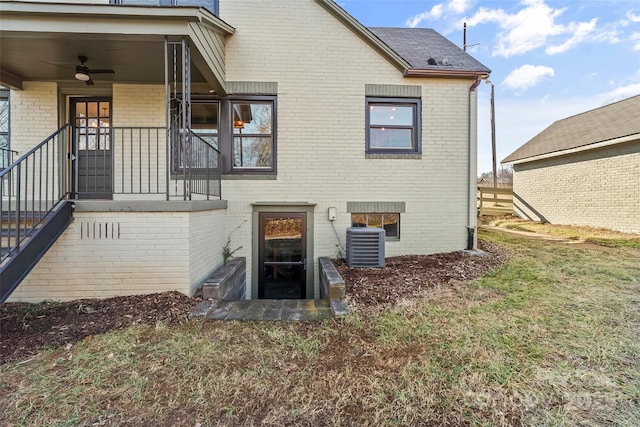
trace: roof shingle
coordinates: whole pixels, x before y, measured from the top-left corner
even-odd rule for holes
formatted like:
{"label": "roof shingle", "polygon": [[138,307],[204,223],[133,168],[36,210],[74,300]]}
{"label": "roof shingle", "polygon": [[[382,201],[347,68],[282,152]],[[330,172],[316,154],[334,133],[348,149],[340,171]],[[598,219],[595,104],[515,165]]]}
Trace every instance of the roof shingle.
{"label": "roof shingle", "polygon": [[[370,31],[405,60],[415,69],[434,70],[450,69],[451,70],[489,73],[492,71],[482,64],[458,46],[432,29],[422,28],[399,28],[377,27],[367,27]],[[435,59],[436,64],[429,64],[429,58]]]}
{"label": "roof shingle", "polygon": [[557,121],[520,147],[504,159],[502,163],[513,162],[533,157],[567,150],[638,134],[640,137],[640,95],[636,96]]}

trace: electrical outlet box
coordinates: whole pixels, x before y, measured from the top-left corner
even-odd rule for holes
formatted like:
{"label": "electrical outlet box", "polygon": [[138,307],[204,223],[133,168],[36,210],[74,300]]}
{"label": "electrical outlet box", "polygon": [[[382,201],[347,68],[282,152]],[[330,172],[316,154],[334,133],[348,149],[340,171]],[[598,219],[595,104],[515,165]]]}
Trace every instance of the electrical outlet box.
{"label": "electrical outlet box", "polygon": [[335,207],[329,207],[328,210],[328,220],[331,221],[335,221],[337,216],[337,211]]}

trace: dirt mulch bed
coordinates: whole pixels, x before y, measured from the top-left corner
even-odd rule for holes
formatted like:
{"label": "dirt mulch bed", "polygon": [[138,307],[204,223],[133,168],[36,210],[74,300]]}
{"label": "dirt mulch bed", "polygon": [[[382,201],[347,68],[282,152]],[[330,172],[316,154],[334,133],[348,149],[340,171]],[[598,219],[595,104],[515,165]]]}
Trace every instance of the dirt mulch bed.
{"label": "dirt mulch bed", "polygon": [[[171,324],[177,324],[187,320],[188,314],[199,302],[200,298],[190,298],[178,292],[166,292],[157,294],[126,296],[104,299],[89,299],[66,302],[46,302],[39,304],[17,303],[6,303],[0,307],[0,364],[15,360],[25,359],[46,347],[56,347],[79,341],[93,335],[105,333],[137,324],[154,324],[159,321]],[[509,258],[509,254],[500,246],[480,241],[478,246],[486,254],[473,256],[462,252],[445,253],[425,256],[404,256],[387,258],[385,269],[350,268],[344,263],[336,262],[338,270],[345,280],[350,307],[357,310],[379,310],[394,306],[402,301],[421,299],[428,295],[435,295],[438,290],[447,292],[446,297],[464,305],[468,302],[470,296],[460,289],[464,282],[480,277],[483,273],[497,267]]]}
{"label": "dirt mulch bed", "polygon": [[498,267],[509,259],[509,253],[498,245],[479,240],[478,245],[483,254],[472,254],[462,251],[421,256],[412,255],[391,257],[386,258],[384,268],[351,268],[341,261],[335,261],[336,268],[345,281],[347,298],[350,306],[356,310],[383,309],[393,306],[403,300],[424,298],[437,289],[448,286],[452,286],[478,278],[484,273]]}
{"label": "dirt mulch bed", "polygon": [[23,359],[46,347],[56,347],[76,342],[94,335],[125,328],[134,324],[154,324],[159,321],[170,324],[176,324],[187,320],[188,312],[193,309],[199,300],[194,298],[190,298],[178,292],[167,292],[158,294],[125,296],[106,299],[86,299],[67,302],[45,302],[40,304],[18,303],[6,303],[0,307],[0,364],[13,360]]}

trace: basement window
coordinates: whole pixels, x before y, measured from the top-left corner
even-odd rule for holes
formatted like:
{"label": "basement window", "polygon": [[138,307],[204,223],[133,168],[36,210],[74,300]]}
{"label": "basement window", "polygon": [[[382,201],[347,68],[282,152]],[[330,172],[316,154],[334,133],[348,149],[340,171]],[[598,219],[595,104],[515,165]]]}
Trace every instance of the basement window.
{"label": "basement window", "polygon": [[386,240],[400,240],[400,213],[352,213],[351,217],[352,227],[385,228]]}

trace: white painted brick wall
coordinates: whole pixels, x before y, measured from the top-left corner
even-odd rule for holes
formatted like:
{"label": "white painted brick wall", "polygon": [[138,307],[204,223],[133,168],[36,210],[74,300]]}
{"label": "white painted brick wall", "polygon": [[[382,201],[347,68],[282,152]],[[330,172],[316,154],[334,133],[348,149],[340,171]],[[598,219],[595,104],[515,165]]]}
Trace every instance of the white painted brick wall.
{"label": "white painted brick wall", "polygon": [[57,107],[57,84],[53,82],[32,82],[28,81],[23,84],[23,91],[11,91],[10,100],[11,149],[17,151],[19,156],[21,156],[55,132],[59,127]]}
{"label": "white painted brick wall", "polygon": [[[112,123],[114,127],[135,128],[153,128],[132,133],[128,130],[115,132],[113,144],[114,168],[114,190],[118,193],[161,192],[165,191],[166,175],[166,133],[162,131],[158,133],[154,128],[165,127],[165,93],[163,85],[147,85],[113,84],[113,104]],[[115,197],[119,199],[127,199],[125,195]]]}
{"label": "white painted brick wall", "polygon": [[209,273],[222,264],[224,209],[215,211],[185,212],[76,212],[72,223],[13,294],[9,301],[39,302],[45,299],[66,300],[81,298],[96,298],[177,290],[186,294],[192,294]]}
{"label": "white painted brick wall", "polygon": [[226,214],[224,210],[196,212],[190,214],[189,240],[190,266],[189,270],[190,276],[189,281],[191,285],[190,290],[191,294],[195,292],[197,286],[201,283],[217,268],[223,265],[222,249],[226,241],[226,236],[224,231]]}
{"label": "white painted brick wall", "polygon": [[640,233],[640,142],[636,141],[603,149],[588,151],[568,156],[515,166],[514,182],[514,210],[520,216],[538,221],[546,221],[557,224],[584,225],[607,228],[625,232]]}
{"label": "white painted brick wall", "polygon": [[[314,233],[316,256],[336,256],[336,238],[326,215],[328,206],[335,206],[339,212],[335,224],[344,246],[345,230],[350,224],[350,214],[346,212],[346,201],[405,201],[407,210],[401,217],[401,242],[387,242],[386,251],[388,256],[415,253],[429,253],[462,249],[466,246],[468,210],[468,134],[469,80],[423,79],[408,79],[364,42],[313,1],[285,1],[261,2],[235,0],[220,2],[221,17],[236,28],[236,34],[227,41],[227,78],[232,81],[278,81],[278,176],[276,181],[223,181],[223,196],[229,200],[227,232],[244,220],[251,221],[252,201],[305,201],[316,203]],[[365,84],[422,85],[422,159],[365,159]],[[239,254],[251,262],[251,227],[244,227],[233,235],[243,247]],[[476,94],[471,95],[471,112],[474,124],[476,114]],[[476,149],[476,130],[472,129],[472,151]]]}
{"label": "white painted brick wall", "polygon": [[[12,300],[23,301],[39,301],[43,299],[68,300],[72,299],[150,293],[168,290],[178,290],[185,293],[189,293],[188,272],[189,226],[187,213],[96,213],[76,212],[72,223],[56,243],[46,254],[12,296]],[[104,227],[120,227],[120,237],[112,238],[93,234],[94,224]],[[87,227],[90,231],[87,237]]]}

